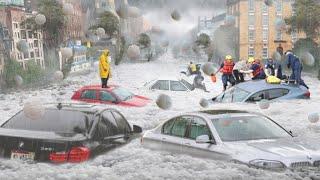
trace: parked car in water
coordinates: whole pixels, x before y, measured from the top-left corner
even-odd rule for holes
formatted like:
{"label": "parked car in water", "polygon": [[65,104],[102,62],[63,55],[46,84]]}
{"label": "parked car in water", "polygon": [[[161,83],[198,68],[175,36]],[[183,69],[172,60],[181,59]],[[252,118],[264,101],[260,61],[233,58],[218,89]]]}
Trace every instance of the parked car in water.
{"label": "parked car in water", "polygon": [[320,166],[320,150],[314,148],[313,144],[307,144],[307,141],[299,142],[293,137],[292,132],[286,130],[270,118],[259,114],[244,111],[226,110],[210,110],[184,114],[172,118],[166,121],[154,129],[145,132],[141,140],[143,146],[153,149],[159,150],[163,150],[181,154],[185,153],[193,156],[223,160],[227,160],[235,162],[247,164],[247,165],[260,168],[275,169],[294,168],[308,166]]}
{"label": "parked car in water", "polygon": [[102,108],[97,109],[94,105],[74,104],[54,104],[46,106],[43,115],[38,119],[30,119],[24,111],[19,112],[0,126],[0,154],[2,157],[21,160],[50,162],[55,163],[64,163],[66,162],[77,163],[85,161],[120,145],[126,144],[138,134],[142,132],[141,128],[135,125],[131,127],[124,116],[118,110]]}
{"label": "parked car in water", "polygon": [[86,102],[89,103],[106,104],[111,105],[115,105],[129,107],[143,107],[152,101],[148,98],[143,96],[136,95],[132,93],[126,89],[118,86],[110,85],[109,88],[103,88],[102,89],[100,85],[95,85],[91,86],[85,86],[75,92],[71,99],[73,100]]}
{"label": "parked car in water", "polygon": [[222,93],[216,97],[215,96],[212,100],[215,102],[229,103],[234,102],[257,102],[263,100],[279,100],[302,99],[309,99],[311,94],[309,90],[302,86],[295,85],[291,84],[270,84],[263,80],[259,80],[257,81],[250,81],[238,84]]}
{"label": "parked car in water", "polygon": [[169,91],[173,91],[177,92],[180,91],[189,92],[195,90],[194,86],[189,82],[185,79],[181,78],[182,79],[168,78],[161,78],[163,79],[159,79],[153,80],[145,84],[144,86],[150,90]]}

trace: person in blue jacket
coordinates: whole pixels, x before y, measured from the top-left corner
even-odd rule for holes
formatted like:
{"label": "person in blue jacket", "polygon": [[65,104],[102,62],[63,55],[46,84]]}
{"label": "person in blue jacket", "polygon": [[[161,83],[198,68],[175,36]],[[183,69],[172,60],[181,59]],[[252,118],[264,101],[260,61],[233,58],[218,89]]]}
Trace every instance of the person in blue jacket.
{"label": "person in blue jacket", "polygon": [[276,61],[271,58],[267,58],[269,59],[265,62],[264,72],[265,71],[266,76],[275,76],[280,79],[284,79],[282,72],[282,67],[280,63]]}
{"label": "person in blue jacket", "polygon": [[300,60],[297,56],[295,56],[291,50],[290,50],[285,53],[285,54],[287,58],[287,67],[292,69],[292,73],[289,78],[289,80],[294,80],[296,84],[302,85],[308,89],[310,89],[309,88],[301,78],[301,73],[303,68],[302,64]]}

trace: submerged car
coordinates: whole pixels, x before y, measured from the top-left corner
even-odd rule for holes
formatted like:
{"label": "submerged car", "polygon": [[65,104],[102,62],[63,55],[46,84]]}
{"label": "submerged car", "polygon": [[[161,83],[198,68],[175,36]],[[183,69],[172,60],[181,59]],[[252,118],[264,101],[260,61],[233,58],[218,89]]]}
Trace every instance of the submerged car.
{"label": "submerged car", "polygon": [[181,91],[187,92],[195,90],[194,86],[186,80],[182,78],[180,79],[168,78],[165,78],[161,79],[153,80],[145,84],[144,86],[151,90],[170,91],[178,92]]}
{"label": "submerged car", "polygon": [[223,160],[229,160],[233,162],[243,163],[254,167],[270,169],[275,169],[294,168],[308,166],[320,166],[320,150],[315,148],[305,142],[297,142],[291,131],[286,130],[270,118],[259,114],[251,113],[245,111],[227,110],[208,110],[180,115],[166,121],[154,129],[145,132],[141,140],[143,146],[153,149],[162,150],[178,153],[185,153],[193,156]]}
{"label": "submerged car", "polygon": [[152,101],[148,98],[143,96],[136,95],[132,93],[126,89],[118,86],[110,86],[107,88],[103,88],[102,89],[100,85],[95,85],[91,86],[85,86],[75,92],[71,99],[73,100],[86,102],[89,103],[105,104],[122,106],[131,107],[143,107]]}
{"label": "submerged car", "polygon": [[22,110],[1,125],[0,132],[0,156],[7,158],[29,161],[34,161],[58,163],[63,163],[67,162],[76,163],[85,161],[120,145],[125,144],[142,132],[142,129],[138,126],[131,127],[124,116],[118,111],[114,109],[98,108],[94,105],[76,104],[54,104],[46,105],[42,114],[35,119],[33,115],[31,116]]}
{"label": "submerged car", "polygon": [[311,94],[309,90],[305,87],[291,84],[270,84],[263,80],[258,80],[256,81],[250,81],[238,84],[222,93],[216,97],[215,96],[212,100],[215,102],[229,103],[234,102],[257,102],[263,100],[279,100],[302,99],[309,99]]}

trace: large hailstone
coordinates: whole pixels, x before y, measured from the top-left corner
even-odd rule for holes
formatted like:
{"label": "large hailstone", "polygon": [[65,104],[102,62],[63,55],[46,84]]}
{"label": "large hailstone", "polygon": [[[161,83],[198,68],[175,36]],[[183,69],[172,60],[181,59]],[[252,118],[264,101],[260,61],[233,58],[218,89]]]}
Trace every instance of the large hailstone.
{"label": "large hailstone", "polygon": [[317,113],[312,113],[308,115],[308,119],[310,123],[317,123],[319,120],[319,114]]}
{"label": "large hailstone", "polygon": [[130,16],[132,18],[137,18],[141,16],[141,14],[140,9],[139,9],[136,7],[129,7],[128,10],[128,16]]}
{"label": "large hailstone", "polygon": [[32,120],[38,120],[42,118],[45,112],[45,109],[41,101],[39,100],[33,100],[25,103],[23,108],[23,112],[25,116]]}
{"label": "large hailstone", "polygon": [[63,12],[66,14],[70,14],[68,15],[73,14],[74,10],[74,8],[72,4],[70,3],[64,3],[63,6]]}
{"label": "large hailstone", "polygon": [[46,19],[45,15],[41,14],[37,14],[35,18],[35,21],[37,25],[41,25],[45,24],[46,20]]}
{"label": "large hailstone", "polygon": [[162,109],[165,110],[167,110],[171,108],[172,106],[172,102],[171,98],[168,95],[162,94],[160,95],[159,95],[156,101],[157,106]]}
{"label": "large hailstone", "polygon": [[201,107],[206,108],[209,106],[209,101],[206,99],[202,98],[199,103]]}
{"label": "large hailstone", "polygon": [[215,73],[216,73],[216,70],[213,63],[205,63],[205,64],[201,66],[202,71],[207,75],[210,76]]}
{"label": "large hailstone", "polygon": [[105,33],[106,33],[104,28],[98,27],[100,28],[97,28],[96,32],[99,37],[101,37],[105,35]]}
{"label": "large hailstone", "polygon": [[305,52],[301,55],[301,59],[303,63],[309,66],[313,66],[315,62],[314,56],[310,53],[309,52]]}
{"label": "large hailstone", "polygon": [[57,82],[58,82],[62,81],[64,77],[63,72],[59,71],[56,71],[53,76],[53,80]]}
{"label": "large hailstone", "polygon": [[124,19],[128,18],[129,16],[129,11],[128,13],[129,7],[127,6],[123,5],[119,7],[116,11],[119,17],[123,18]]}
{"label": "large hailstone", "polygon": [[22,86],[23,82],[23,78],[19,75],[16,75],[14,78],[14,80],[16,84],[17,88],[18,87]]}
{"label": "large hailstone", "polygon": [[227,15],[225,19],[225,24],[229,26],[231,26],[235,25],[236,21],[236,20],[235,16],[231,15]]}
{"label": "large hailstone", "polygon": [[180,13],[176,10],[174,10],[171,14],[172,19],[176,21],[178,21],[182,18],[181,17]]}
{"label": "large hailstone", "polygon": [[139,46],[135,45],[131,45],[131,47],[130,45],[127,51],[127,55],[129,59],[133,60],[137,60],[140,56],[140,50]]}
{"label": "large hailstone", "polygon": [[20,40],[17,44],[17,49],[22,52],[24,53],[28,53],[28,49],[29,49],[28,43],[24,40]]}
{"label": "large hailstone", "polygon": [[272,6],[273,2],[273,0],[264,0],[265,5],[270,6]]}
{"label": "large hailstone", "polygon": [[276,30],[281,31],[285,30],[286,28],[286,24],[284,20],[280,18],[277,18],[275,21],[275,26]]}
{"label": "large hailstone", "polygon": [[71,58],[73,55],[73,53],[72,48],[61,48],[61,52],[63,57],[67,59]]}
{"label": "large hailstone", "polygon": [[263,109],[268,109],[270,106],[270,102],[267,100],[262,100],[258,102],[258,105],[260,109],[265,110]]}

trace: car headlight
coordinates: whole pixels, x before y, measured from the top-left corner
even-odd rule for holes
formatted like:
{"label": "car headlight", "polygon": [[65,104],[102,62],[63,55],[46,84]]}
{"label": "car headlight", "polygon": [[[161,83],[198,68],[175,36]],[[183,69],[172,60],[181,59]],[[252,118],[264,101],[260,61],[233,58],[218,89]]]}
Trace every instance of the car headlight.
{"label": "car headlight", "polygon": [[286,167],[283,163],[279,161],[270,160],[256,159],[258,160],[253,160],[249,162],[249,166],[250,165],[260,168],[271,169],[282,169]]}

